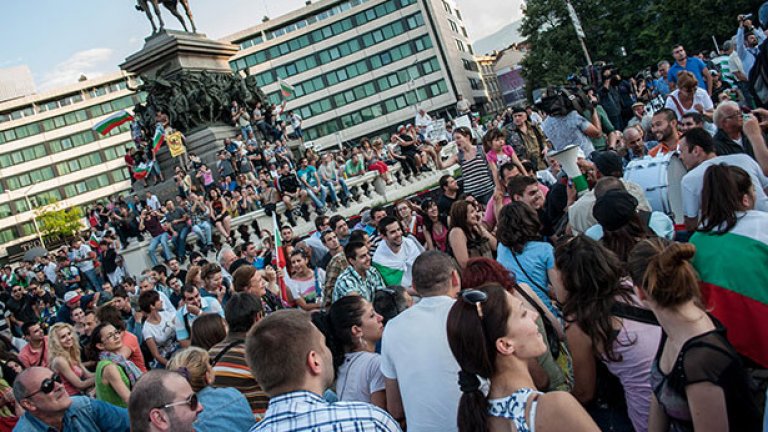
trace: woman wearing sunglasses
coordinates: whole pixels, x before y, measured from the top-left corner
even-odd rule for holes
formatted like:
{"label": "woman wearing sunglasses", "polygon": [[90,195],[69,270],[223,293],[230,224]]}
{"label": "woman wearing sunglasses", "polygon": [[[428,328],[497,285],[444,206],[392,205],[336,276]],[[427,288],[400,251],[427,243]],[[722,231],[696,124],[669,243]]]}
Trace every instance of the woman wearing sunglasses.
{"label": "woman wearing sunglasses", "polygon": [[370,403],[386,410],[385,380],[380,368],[380,355],[375,352],[376,344],[381,340],[383,331],[382,316],[376,313],[372,304],[359,295],[347,295],[333,303],[327,313],[321,312],[313,315],[313,322],[324,333],[326,344],[333,355],[334,366],[336,373],[336,393],[340,401],[356,401]]}
{"label": "woman wearing sunglasses", "polygon": [[120,354],[122,346],[121,332],[109,323],[101,323],[93,330],[90,346],[90,351],[98,361],[95,374],[96,398],[114,405],[127,408],[131,390],[142,373],[137,366]]}
{"label": "woman wearing sunglasses", "polygon": [[176,353],[168,364],[168,369],[182,374],[196,393],[198,401],[205,407],[203,411],[199,413],[194,425],[196,431],[247,431],[255,422],[249,403],[240,391],[232,387],[217,388],[212,386],[215,377],[212,365],[212,360],[209,356],[208,352],[198,347],[188,347]]}
{"label": "woman wearing sunglasses", "polygon": [[81,361],[79,339],[72,325],[65,323],[56,323],[49,329],[49,367],[61,376],[64,387],[69,395],[77,395],[88,391],[94,387],[94,375],[84,367]]}
{"label": "woman wearing sunglasses", "polygon": [[[519,432],[543,432],[563,430],[563,425],[568,425],[569,432],[599,430],[587,413],[569,393],[558,391],[544,393],[538,392],[528,369],[528,363],[546,352],[547,346],[536,324],[538,314],[525,306],[524,302],[509,293],[501,285],[491,284],[476,290],[463,290],[450,310],[447,321],[447,332],[450,348],[460,367],[459,382],[462,392],[458,413],[459,432],[480,431],[507,431],[513,428]],[[491,381],[487,395],[481,390],[478,376]]]}

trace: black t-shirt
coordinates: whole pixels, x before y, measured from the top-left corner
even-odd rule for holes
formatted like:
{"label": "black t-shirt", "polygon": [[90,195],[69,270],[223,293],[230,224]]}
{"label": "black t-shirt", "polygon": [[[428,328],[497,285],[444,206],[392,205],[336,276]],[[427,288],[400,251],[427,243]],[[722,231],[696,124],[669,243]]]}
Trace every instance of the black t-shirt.
{"label": "black t-shirt", "polygon": [[32,298],[25,294],[20,300],[17,300],[12,297],[6,302],[6,308],[19,322],[25,322],[36,321],[36,318],[32,309]]}
{"label": "black t-shirt", "polygon": [[298,191],[300,187],[299,182],[295,174],[291,173],[287,175],[281,175],[278,180],[278,183],[281,191],[285,192],[294,193]]}
{"label": "black t-shirt", "polygon": [[449,216],[451,206],[457,201],[459,195],[458,192],[455,198],[451,198],[443,194],[438,198],[437,203],[438,208],[441,215],[445,216]]}

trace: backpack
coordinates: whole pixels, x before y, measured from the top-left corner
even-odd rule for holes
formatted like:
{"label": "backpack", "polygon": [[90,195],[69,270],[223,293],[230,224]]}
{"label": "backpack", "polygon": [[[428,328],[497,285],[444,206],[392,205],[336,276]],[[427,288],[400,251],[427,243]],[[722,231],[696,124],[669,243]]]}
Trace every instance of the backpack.
{"label": "backpack", "polygon": [[755,62],[749,74],[749,84],[750,90],[756,103],[760,107],[768,107],[768,46],[767,42],[764,42],[760,45],[758,54],[755,58]]}

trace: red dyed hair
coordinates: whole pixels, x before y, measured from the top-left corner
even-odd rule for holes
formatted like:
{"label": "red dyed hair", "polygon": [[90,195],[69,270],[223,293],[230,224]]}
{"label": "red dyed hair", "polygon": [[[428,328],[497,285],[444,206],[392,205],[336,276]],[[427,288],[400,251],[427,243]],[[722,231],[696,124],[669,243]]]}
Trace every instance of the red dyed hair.
{"label": "red dyed hair", "polygon": [[476,257],[469,259],[461,275],[461,285],[462,289],[476,288],[484,284],[495,283],[500,285],[511,294],[515,294],[517,290],[516,285],[517,285],[515,277],[510,271],[494,260],[486,257]]}

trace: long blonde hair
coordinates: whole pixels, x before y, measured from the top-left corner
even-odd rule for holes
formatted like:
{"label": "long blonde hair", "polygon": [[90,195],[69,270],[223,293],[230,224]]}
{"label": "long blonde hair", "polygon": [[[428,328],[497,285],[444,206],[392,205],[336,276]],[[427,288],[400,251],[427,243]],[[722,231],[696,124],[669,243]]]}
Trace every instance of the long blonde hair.
{"label": "long blonde hair", "polygon": [[206,375],[210,366],[210,357],[207,351],[195,346],[190,346],[175,353],[166,366],[168,370],[181,372],[186,378],[195,393],[208,386],[206,379]]}
{"label": "long blonde hair", "polygon": [[[48,342],[49,351],[48,364],[52,366],[53,360],[57,357],[62,357],[66,359],[70,366],[78,366],[82,367],[79,337],[72,325],[59,322],[50,327]],[[62,346],[58,331],[64,329],[70,330],[73,340],[73,344],[71,348],[67,349]]]}

